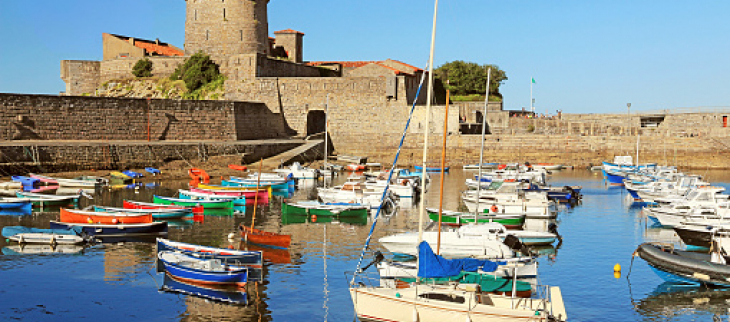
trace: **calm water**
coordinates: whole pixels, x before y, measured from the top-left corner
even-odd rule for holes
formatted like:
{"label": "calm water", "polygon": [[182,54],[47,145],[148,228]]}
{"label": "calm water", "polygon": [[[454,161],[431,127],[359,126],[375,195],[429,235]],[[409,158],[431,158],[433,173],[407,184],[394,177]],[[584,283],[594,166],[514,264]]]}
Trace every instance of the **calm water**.
{"label": "calm water", "polygon": [[[166,280],[155,269],[155,248],[153,243],[131,242],[98,245],[83,249],[66,249],[69,253],[37,255],[31,248],[17,249],[2,240],[0,246],[6,255],[0,257],[0,321],[81,321],[353,321],[353,310],[343,273],[354,269],[369,227],[337,223],[281,225],[280,197],[269,205],[257,208],[256,227],[292,235],[292,250],[266,253],[269,263],[263,270],[264,280],[257,285],[250,285],[247,291],[248,305],[232,305],[181,294],[158,291]],[[730,291],[673,286],[662,283],[643,260],[635,258],[629,280],[625,278],[631,263],[631,254],[640,243],[647,240],[680,243],[672,230],[651,227],[641,215],[641,208],[630,204],[623,188],[605,188],[598,174],[579,170],[556,173],[550,179],[551,185],[583,185],[583,204],[570,208],[562,207],[557,222],[564,241],[558,249],[543,249],[539,267],[541,284],[561,286],[570,321],[711,321],[714,313],[727,319],[727,309],[730,305]],[[253,210],[250,206],[246,212],[233,215],[207,215],[203,223],[177,223],[170,228],[169,239],[222,247],[242,245],[225,237],[241,223],[250,224]],[[150,202],[153,194],[171,195],[186,182],[163,182],[161,187],[142,188],[138,191],[121,189],[94,194],[94,200],[82,201],[82,206],[92,203],[119,206],[124,198]],[[379,221],[374,240],[391,233],[417,229],[417,207],[405,207],[393,216]],[[57,219],[58,211],[49,210],[28,216],[0,216],[0,226],[19,225],[47,228],[49,220]],[[446,175],[444,209],[459,208],[459,196],[465,177],[474,173],[458,170]],[[438,206],[438,174],[426,197],[427,205]],[[707,178],[725,187],[730,178],[721,173],[709,172]],[[293,199],[307,199],[313,192],[312,183],[294,194]],[[617,262],[623,266],[622,278],[614,278],[613,267]],[[548,223],[532,221],[530,225],[538,230]]]}

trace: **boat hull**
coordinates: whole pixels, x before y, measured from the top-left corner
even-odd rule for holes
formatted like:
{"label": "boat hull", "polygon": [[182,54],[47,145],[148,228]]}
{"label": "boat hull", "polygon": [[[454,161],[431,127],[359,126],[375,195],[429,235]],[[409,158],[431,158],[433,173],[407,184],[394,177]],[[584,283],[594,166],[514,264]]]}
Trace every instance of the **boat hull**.
{"label": "boat hull", "polygon": [[[525,221],[525,215],[495,215],[481,214],[477,216],[477,223],[497,222],[509,229],[521,229]],[[463,224],[474,223],[474,215],[465,213],[451,214],[442,213],[442,223],[451,226],[460,226]],[[434,222],[438,222],[438,213],[430,210],[428,212],[430,219]]]}
{"label": "boat hull", "polygon": [[114,213],[70,210],[62,208],[60,212],[60,221],[66,223],[92,223],[112,225],[121,224],[130,224],[151,223],[153,220],[152,215],[148,213],[133,214],[125,213],[127,214]]}
{"label": "boat hull", "polygon": [[224,260],[235,265],[243,265],[261,269],[262,261],[262,251],[244,251],[212,247],[185,243],[167,240],[168,239],[157,238],[156,243],[158,252],[167,250],[170,251],[178,251],[190,254],[198,254],[205,258],[214,258]]}
{"label": "boat hull", "polygon": [[648,243],[641,244],[637,251],[639,256],[646,261],[653,268],[657,271],[659,276],[668,281],[696,284],[723,286],[725,287],[730,286],[730,266],[710,262],[710,254],[693,253],[674,250]]}
{"label": "boat hull", "polygon": [[122,224],[116,225],[94,224],[67,223],[54,221],[50,221],[50,229],[68,229],[75,226],[81,227],[83,231],[92,236],[109,237],[129,236],[140,235],[160,235],[167,234],[168,230],[168,222],[155,222],[144,224]]}
{"label": "boat hull", "polygon": [[167,274],[182,282],[191,283],[202,285],[229,286],[243,288],[247,285],[248,270],[220,271],[206,271],[189,268],[167,260],[160,258]]}
{"label": "boat hull", "polygon": [[266,232],[253,228],[241,225],[239,228],[241,236],[244,242],[258,245],[266,247],[281,249],[289,249],[291,242],[291,236],[287,235],[283,235]]}
{"label": "boat hull", "polygon": [[202,206],[206,209],[232,209],[234,205],[232,201],[229,200],[225,201],[219,201],[197,200],[189,200],[154,196],[153,202],[159,204],[174,205],[178,206],[191,207]]}

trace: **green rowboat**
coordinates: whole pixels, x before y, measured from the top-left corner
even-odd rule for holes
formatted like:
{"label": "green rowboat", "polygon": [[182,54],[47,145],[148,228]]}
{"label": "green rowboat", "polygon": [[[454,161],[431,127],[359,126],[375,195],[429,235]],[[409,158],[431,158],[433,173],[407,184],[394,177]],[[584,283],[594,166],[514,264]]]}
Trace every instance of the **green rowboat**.
{"label": "green rowboat", "polygon": [[[477,223],[497,222],[503,225],[508,229],[518,229],[523,226],[526,216],[523,214],[494,214],[482,213],[477,215]],[[469,223],[474,223],[474,213],[467,213],[443,210],[442,213],[442,223],[449,225],[456,226]],[[427,209],[429,217],[432,221],[437,222],[439,217],[438,213],[438,209]]]}
{"label": "green rowboat", "polygon": [[369,208],[368,206],[360,205],[330,205],[324,204],[314,201],[306,201],[292,203],[282,202],[282,214],[287,215],[312,216],[325,217],[344,218],[348,217],[355,218],[362,218],[367,219]]}
{"label": "green rowboat", "polygon": [[199,200],[181,199],[166,197],[159,196],[155,195],[153,201],[153,202],[157,204],[178,205],[176,206],[192,207],[200,205],[204,207],[204,209],[234,209],[233,201],[229,200]]}

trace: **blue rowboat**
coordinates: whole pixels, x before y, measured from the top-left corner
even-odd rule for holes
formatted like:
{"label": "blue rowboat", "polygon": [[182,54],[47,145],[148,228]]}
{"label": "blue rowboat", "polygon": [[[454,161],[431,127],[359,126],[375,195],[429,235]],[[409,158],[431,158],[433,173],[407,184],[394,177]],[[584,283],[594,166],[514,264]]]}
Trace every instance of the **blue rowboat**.
{"label": "blue rowboat", "polygon": [[205,285],[229,286],[242,288],[245,287],[248,280],[248,268],[239,266],[232,266],[219,259],[204,259],[179,252],[167,251],[159,251],[158,258],[163,265],[167,274],[176,279],[184,282]]}
{"label": "blue rowboat", "polygon": [[50,221],[50,229],[69,229],[76,226],[81,227],[81,229],[89,235],[96,236],[104,236],[108,237],[121,236],[150,235],[160,235],[167,234],[168,228],[167,222],[157,222],[138,224],[113,224],[109,225],[105,224],[63,223],[65,222]]}
{"label": "blue rowboat", "polygon": [[[440,167],[426,167],[426,172],[441,172],[442,168]],[[423,166],[416,165],[415,167],[414,165],[415,170],[420,171],[424,170],[423,169]],[[449,172],[450,167],[446,166],[448,167],[443,168],[444,170],[444,172]]]}
{"label": "blue rowboat", "polygon": [[188,208],[176,209],[132,209],[120,208],[101,206],[94,205],[93,207],[95,212],[108,212],[131,213],[140,213],[151,214],[153,219],[181,219],[185,217],[189,217],[193,216],[192,210]]}
{"label": "blue rowboat", "polygon": [[171,276],[166,273],[161,290],[165,292],[177,293],[230,304],[244,306],[248,304],[248,297],[246,291],[236,288],[215,286],[213,285],[201,285],[180,281]]}
{"label": "blue rowboat", "polygon": [[25,214],[30,214],[32,211],[32,204],[31,200],[22,198],[2,198],[0,201],[0,211],[8,210],[9,211],[13,211]]}
{"label": "blue rowboat", "polygon": [[184,243],[161,238],[157,238],[156,242],[157,246],[157,251],[175,251],[201,258],[210,258],[223,260],[227,263],[239,266],[247,266],[261,269],[263,261],[261,251],[245,251],[241,250],[220,248]]}

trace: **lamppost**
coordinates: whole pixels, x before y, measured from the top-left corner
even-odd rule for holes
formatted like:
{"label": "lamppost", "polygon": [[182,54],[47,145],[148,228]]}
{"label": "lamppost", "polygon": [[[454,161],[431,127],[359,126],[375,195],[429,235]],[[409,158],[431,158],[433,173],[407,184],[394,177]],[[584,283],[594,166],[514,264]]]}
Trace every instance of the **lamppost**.
{"label": "lamppost", "polygon": [[629,135],[631,135],[632,130],[631,126],[631,122],[630,111],[631,103],[627,103],[627,108],[628,112],[627,116],[628,118],[629,131]]}

